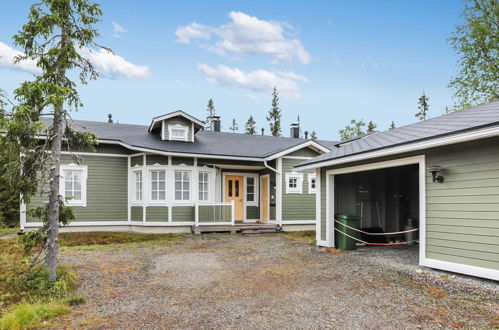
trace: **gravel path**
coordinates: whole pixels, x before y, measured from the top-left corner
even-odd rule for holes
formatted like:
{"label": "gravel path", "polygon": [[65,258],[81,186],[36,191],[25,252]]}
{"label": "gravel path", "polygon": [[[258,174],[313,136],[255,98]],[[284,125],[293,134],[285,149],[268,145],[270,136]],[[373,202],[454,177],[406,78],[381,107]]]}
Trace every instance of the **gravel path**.
{"label": "gravel path", "polygon": [[275,328],[299,329],[308,328],[356,328],[379,329],[407,328],[492,328],[499,325],[499,302],[496,282],[450,278],[447,274],[430,271],[419,271],[411,264],[415,248],[397,251],[361,249],[350,253],[336,253],[332,250],[317,248],[280,235],[251,236],[211,234],[191,236],[175,244],[159,244],[94,250],[71,248],[62,252],[65,264],[73,264],[80,277],[81,287],[78,293],[87,297],[87,302],[62,319],[58,327],[79,328],[159,329],[172,328],[248,328],[252,329]]}

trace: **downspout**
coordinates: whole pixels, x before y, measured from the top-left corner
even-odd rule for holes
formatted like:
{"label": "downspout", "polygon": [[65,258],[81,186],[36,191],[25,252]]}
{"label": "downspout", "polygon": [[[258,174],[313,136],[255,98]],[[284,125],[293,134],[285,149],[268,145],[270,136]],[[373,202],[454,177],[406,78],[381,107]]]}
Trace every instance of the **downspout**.
{"label": "downspout", "polygon": [[278,170],[274,168],[267,164],[267,160],[264,160],[264,166],[274,172],[278,174],[281,174]]}

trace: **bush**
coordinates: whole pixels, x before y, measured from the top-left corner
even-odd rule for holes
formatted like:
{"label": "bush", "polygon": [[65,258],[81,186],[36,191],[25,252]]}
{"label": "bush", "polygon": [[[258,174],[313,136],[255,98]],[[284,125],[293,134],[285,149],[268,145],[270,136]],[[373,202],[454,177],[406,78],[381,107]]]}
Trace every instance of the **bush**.
{"label": "bush", "polygon": [[66,313],[70,310],[66,305],[59,303],[52,302],[50,303],[44,303],[38,302],[33,304],[23,303],[18,305],[9,313],[0,319],[0,329],[23,329],[36,327],[41,322]]}

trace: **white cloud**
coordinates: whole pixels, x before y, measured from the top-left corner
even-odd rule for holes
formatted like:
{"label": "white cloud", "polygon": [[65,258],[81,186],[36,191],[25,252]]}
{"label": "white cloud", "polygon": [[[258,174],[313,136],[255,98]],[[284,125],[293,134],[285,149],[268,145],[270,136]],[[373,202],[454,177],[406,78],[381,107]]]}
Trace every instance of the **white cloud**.
{"label": "white cloud", "polygon": [[116,76],[128,78],[141,78],[150,75],[149,68],[146,66],[142,66],[134,64],[126,60],[122,57],[104,49],[101,49],[97,51],[84,47],[79,50],[80,55],[86,58],[95,66],[98,71],[109,74],[112,76]]}
{"label": "white cloud", "polygon": [[237,68],[233,68],[223,65],[219,65],[215,68],[211,67],[206,64],[198,64],[198,69],[206,75],[208,82],[215,85],[228,86],[233,86],[245,89],[251,92],[266,92],[270,93],[275,86],[283,97],[292,97],[297,98],[301,97],[297,81],[308,82],[308,79],[303,76],[295,74],[294,72],[272,72],[261,69],[249,72],[245,72]]}
{"label": "white cloud", "polygon": [[365,68],[368,67],[376,68],[380,67],[380,63],[371,56],[367,56],[366,58],[366,62],[361,64],[361,67]]}
{"label": "white cloud", "polygon": [[116,38],[121,38],[123,32],[124,33],[128,31],[129,30],[124,29],[122,26],[117,23],[113,21],[112,23],[113,29],[113,34],[112,36]]}
{"label": "white cloud", "polygon": [[218,54],[225,55],[229,53],[240,55],[269,55],[273,58],[273,62],[291,61],[296,57],[301,63],[306,64],[310,63],[311,58],[298,39],[288,38],[286,36],[287,32],[293,28],[289,25],[284,23],[261,20],[256,17],[240,12],[230,12],[228,16],[232,19],[232,22],[218,27],[211,27],[202,25],[194,22],[187,26],[181,26],[176,29],[177,42],[189,44],[193,39],[211,39],[214,35],[217,39],[212,43],[201,46]]}
{"label": "white cloud", "polygon": [[36,61],[29,59],[25,60],[18,63],[14,63],[15,57],[24,54],[19,51],[14,49],[6,44],[0,41],[0,67],[4,67],[16,69],[33,73],[40,73],[41,69],[36,66]]}

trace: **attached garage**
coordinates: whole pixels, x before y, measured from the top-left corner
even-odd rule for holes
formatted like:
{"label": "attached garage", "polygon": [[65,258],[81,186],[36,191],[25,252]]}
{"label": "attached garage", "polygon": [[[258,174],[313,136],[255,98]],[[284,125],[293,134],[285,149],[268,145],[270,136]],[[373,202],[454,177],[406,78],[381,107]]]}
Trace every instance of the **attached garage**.
{"label": "attached garage", "polygon": [[[320,187],[317,198],[317,245],[335,247],[335,215],[340,214],[352,214],[361,218],[361,227],[368,230],[379,229],[383,232],[399,232],[412,226],[419,227],[419,265],[491,279],[499,281],[499,101],[491,104],[432,119],[396,129],[366,136],[359,139],[338,144],[337,149],[330,153],[298,165],[296,169],[310,169],[315,168]],[[407,241],[405,234],[387,235],[385,241],[395,243]]]}

